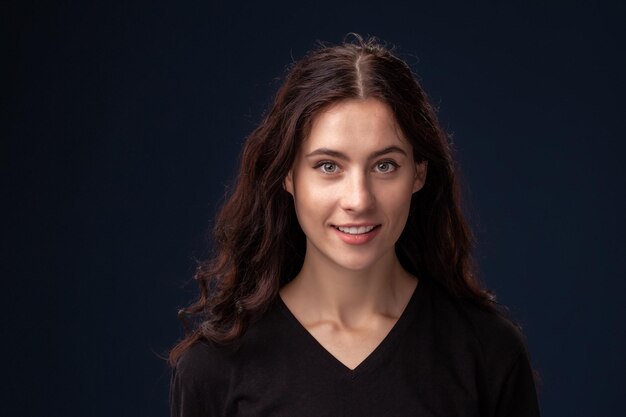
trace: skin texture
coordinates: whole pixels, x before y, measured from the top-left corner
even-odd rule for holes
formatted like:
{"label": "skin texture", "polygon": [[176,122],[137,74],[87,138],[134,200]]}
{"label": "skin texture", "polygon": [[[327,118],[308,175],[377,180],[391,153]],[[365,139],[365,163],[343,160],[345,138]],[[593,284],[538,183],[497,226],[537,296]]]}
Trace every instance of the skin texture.
{"label": "skin texture", "polygon": [[[284,187],[293,196],[298,221],[308,240],[303,268],[296,278],[281,289],[280,296],[298,320],[327,351],[352,370],[367,357],[385,337],[400,316],[417,284],[417,280],[402,268],[395,254],[394,247],[406,223],[412,194],[422,189],[426,174],[426,163],[416,164],[413,159],[411,145],[404,139],[391,110],[386,104],[374,99],[355,99],[338,102],[315,117],[309,136],[304,141],[292,169],[284,182]],[[369,234],[357,237],[337,231],[338,226],[376,226]]]}

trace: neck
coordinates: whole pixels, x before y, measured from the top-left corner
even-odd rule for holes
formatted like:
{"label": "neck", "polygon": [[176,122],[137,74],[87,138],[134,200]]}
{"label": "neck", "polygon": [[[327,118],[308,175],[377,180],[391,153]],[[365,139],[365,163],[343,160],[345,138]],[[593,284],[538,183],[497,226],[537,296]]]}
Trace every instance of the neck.
{"label": "neck", "polygon": [[307,257],[299,274],[294,280],[281,290],[281,296],[297,301],[298,308],[321,320],[331,320],[350,326],[355,326],[374,315],[399,317],[418,281],[403,269],[395,253],[391,252],[370,268],[362,270],[349,270],[333,263],[325,262],[314,262]]}

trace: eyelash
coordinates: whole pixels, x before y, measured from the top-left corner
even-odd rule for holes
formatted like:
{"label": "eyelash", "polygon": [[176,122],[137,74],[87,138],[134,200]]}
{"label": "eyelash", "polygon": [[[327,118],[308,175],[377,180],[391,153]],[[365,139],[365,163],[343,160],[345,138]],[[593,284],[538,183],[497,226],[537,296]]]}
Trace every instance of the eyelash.
{"label": "eyelash", "polygon": [[[389,160],[382,160],[375,163],[375,168],[381,164],[389,164],[393,168],[391,171],[381,172],[379,173],[383,174],[388,174],[396,171],[400,166],[395,161]],[[320,170],[323,174],[332,175],[337,172],[327,172],[321,169],[325,165],[330,164],[334,166],[338,169],[339,165],[332,161],[321,161],[315,165],[314,169]]]}

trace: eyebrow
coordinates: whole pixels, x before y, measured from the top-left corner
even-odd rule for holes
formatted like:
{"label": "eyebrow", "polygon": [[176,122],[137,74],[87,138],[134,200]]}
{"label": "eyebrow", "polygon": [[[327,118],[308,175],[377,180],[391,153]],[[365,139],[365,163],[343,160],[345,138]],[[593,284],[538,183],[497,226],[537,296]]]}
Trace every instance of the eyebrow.
{"label": "eyebrow", "polygon": [[[306,157],[310,157],[320,155],[325,155],[345,160],[349,160],[349,157],[345,154],[341,152],[327,148],[320,148],[313,151],[306,155]],[[399,153],[405,156],[408,156],[406,152],[402,149],[396,146],[390,146],[383,149],[373,152],[369,156],[369,160],[386,154],[393,153]]]}

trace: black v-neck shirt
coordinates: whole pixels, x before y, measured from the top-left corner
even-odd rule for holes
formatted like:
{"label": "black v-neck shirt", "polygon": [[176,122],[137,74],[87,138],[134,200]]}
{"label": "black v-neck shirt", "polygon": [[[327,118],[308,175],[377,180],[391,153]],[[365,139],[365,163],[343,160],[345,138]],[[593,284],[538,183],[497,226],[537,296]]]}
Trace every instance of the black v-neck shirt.
{"label": "black v-neck shirt", "polygon": [[495,314],[453,299],[435,284],[425,279],[421,279],[399,319],[375,350],[352,371],[327,351],[298,321],[279,297],[263,317],[251,326],[238,342],[227,345],[219,345],[205,341],[196,344],[183,354],[173,372],[170,393],[172,417],[230,416],[340,417],[345,416],[448,416],[523,417],[540,416],[532,373],[522,335],[509,322]]}

